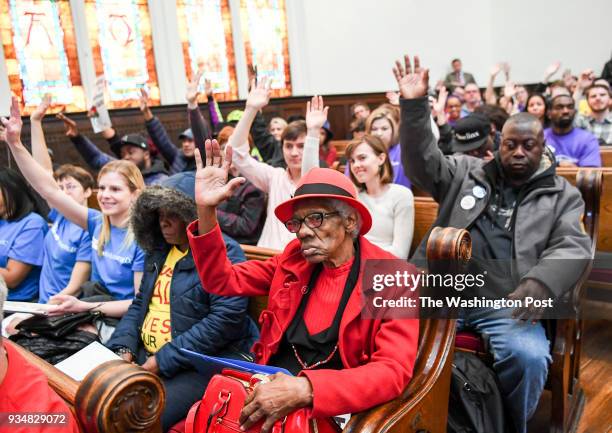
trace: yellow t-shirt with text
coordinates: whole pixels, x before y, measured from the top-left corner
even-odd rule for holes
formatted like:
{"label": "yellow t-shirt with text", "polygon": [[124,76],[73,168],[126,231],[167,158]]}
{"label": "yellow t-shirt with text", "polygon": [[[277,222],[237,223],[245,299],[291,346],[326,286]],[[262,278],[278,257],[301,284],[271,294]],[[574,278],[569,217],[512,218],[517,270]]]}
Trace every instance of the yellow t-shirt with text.
{"label": "yellow t-shirt with text", "polygon": [[155,283],[147,314],[144,320],[141,331],[141,336],[145,349],[150,353],[154,354],[165,344],[171,340],[170,295],[170,289],[174,267],[178,261],[187,255],[188,250],[182,252],[174,246],[169,252]]}

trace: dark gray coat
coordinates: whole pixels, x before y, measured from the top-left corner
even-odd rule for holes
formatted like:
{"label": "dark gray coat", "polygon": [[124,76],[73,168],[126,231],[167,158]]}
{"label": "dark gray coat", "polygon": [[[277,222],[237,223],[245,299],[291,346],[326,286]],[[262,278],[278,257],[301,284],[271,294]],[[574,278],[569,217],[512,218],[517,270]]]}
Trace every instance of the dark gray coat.
{"label": "dark gray coat", "polygon": [[[514,212],[512,253],[514,285],[526,278],[533,278],[545,284],[556,296],[560,296],[574,285],[592,255],[590,238],[584,232],[581,222],[584,209],[584,203],[578,190],[563,178],[554,174],[554,165],[546,152],[542,158],[541,166],[534,177],[539,177],[539,182],[526,190],[526,194],[518,201]],[[468,210],[461,207],[461,200],[472,193],[476,185],[486,189],[486,197],[490,196],[494,185],[489,174],[495,170],[496,159],[490,162],[464,155],[443,156],[430,127],[430,113],[427,97],[401,101],[401,112],[402,118],[400,130],[401,154],[405,172],[412,183],[430,193],[439,205],[439,213],[433,226],[448,226],[458,228],[469,228],[486,209],[487,199],[476,200],[475,206]],[[415,253],[413,259],[424,260],[428,234]],[[570,259],[560,261],[552,259]]]}

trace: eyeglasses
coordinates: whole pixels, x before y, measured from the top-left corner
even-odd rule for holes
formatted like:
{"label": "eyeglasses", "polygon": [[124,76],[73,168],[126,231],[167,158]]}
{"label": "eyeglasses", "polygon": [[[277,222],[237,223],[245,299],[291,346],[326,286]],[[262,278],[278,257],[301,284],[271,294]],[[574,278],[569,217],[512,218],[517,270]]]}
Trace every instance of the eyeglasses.
{"label": "eyeglasses", "polygon": [[284,223],[287,229],[292,233],[296,233],[300,230],[302,223],[305,223],[308,228],[314,229],[320,227],[323,223],[324,219],[330,216],[337,215],[341,212],[336,211],[334,212],[325,213],[321,212],[315,212],[307,215],[303,218],[299,219],[295,218],[289,220]]}
{"label": "eyeglasses", "polygon": [[71,191],[76,190],[79,186],[80,185],[72,184],[66,184],[64,185],[60,185],[60,189],[67,191]]}

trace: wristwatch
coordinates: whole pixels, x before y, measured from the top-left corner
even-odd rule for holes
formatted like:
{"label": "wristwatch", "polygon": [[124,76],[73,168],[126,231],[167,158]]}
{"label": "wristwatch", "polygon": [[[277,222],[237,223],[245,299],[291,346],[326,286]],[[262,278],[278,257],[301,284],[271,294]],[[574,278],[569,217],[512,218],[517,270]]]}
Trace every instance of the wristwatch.
{"label": "wristwatch", "polygon": [[135,357],[135,354],[127,347],[120,347],[115,350],[115,353],[120,356],[125,354],[129,354],[133,357]]}

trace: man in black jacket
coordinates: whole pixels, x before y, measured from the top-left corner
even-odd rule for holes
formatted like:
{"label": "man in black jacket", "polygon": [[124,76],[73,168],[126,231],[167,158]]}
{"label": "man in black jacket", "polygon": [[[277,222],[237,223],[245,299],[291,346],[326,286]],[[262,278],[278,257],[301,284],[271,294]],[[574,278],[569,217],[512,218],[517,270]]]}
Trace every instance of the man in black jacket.
{"label": "man in black jacket", "polygon": [[[472,260],[479,274],[493,269],[495,278],[485,277],[492,287],[501,291],[495,300],[522,301],[515,309],[470,308],[461,310],[462,324],[488,337],[494,359],[493,367],[497,374],[517,431],[525,433],[527,420],[534,413],[546,380],[548,365],[551,360],[548,341],[543,327],[539,321],[546,309],[543,304],[527,304],[527,300],[556,301],[563,297],[577,281],[592,256],[591,243],[581,224],[584,207],[579,191],[555,173],[554,156],[545,149],[542,126],[537,118],[527,113],[520,113],[510,117],[503,127],[500,148],[491,161],[464,155],[443,156],[431,131],[429,107],[427,102],[428,70],[420,68],[419,59],[415,56],[413,73],[410,59],[406,56],[405,67],[397,62],[394,72],[400,88],[402,116],[400,135],[403,162],[406,174],[415,185],[431,194],[440,206],[434,226],[449,226],[469,230],[472,240]],[[428,235],[414,255],[423,259]]]}

